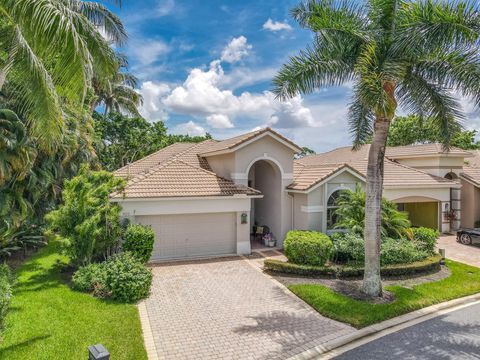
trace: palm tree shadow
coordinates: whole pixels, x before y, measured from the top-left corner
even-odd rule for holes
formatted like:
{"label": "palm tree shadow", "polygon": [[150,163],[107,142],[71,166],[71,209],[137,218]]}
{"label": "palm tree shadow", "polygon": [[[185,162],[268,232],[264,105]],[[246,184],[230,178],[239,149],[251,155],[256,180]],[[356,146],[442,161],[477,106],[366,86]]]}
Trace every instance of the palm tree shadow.
{"label": "palm tree shadow", "polygon": [[8,359],[8,353],[14,353],[19,350],[23,348],[27,347],[38,341],[40,341],[48,338],[52,336],[50,335],[39,335],[15,344],[10,345],[1,349],[0,350],[0,359]]}

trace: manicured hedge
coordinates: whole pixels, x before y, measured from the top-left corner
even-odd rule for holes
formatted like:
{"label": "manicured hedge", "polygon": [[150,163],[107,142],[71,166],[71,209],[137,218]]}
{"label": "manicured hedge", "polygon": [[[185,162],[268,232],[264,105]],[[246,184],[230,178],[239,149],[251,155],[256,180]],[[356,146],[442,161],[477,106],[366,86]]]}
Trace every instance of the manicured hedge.
{"label": "manicured hedge", "polygon": [[[364,270],[361,266],[328,266],[311,266],[295,264],[278,260],[270,259],[264,260],[264,268],[267,270],[281,273],[301,275],[302,276],[324,276],[341,278],[362,277]],[[441,255],[435,255],[423,260],[408,264],[404,264],[386,265],[381,268],[381,275],[387,277],[391,277],[411,275],[436,272],[440,270],[440,265]]]}
{"label": "manicured hedge", "polygon": [[143,263],[146,263],[150,259],[153,249],[154,242],[155,238],[155,234],[151,227],[138,224],[130,224],[127,228],[123,237],[124,238],[122,246],[123,250],[129,252]]}
{"label": "manicured hedge", "polygon": [[328,235],[314,231],[309,231],[293,230],[288,232],[284,242],[285,255],[291,263],[306,265],[323,266],[330,257],[333,251],[333,245]]}
{"label": "manicured hedge", "polygon": [[[12,286],[13,278],[11,272],[9,268],[6,264],[0,264],[0,333],[4,327],[4,320],[8,310],[10,303],[12,295]],[[1,335],[0,338],[1,341]]]}

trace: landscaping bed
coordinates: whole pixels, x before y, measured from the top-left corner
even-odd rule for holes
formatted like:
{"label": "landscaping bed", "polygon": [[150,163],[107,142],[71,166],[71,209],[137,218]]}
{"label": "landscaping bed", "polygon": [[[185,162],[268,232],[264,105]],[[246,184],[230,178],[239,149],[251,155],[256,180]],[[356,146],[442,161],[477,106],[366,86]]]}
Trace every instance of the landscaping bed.
{"label": "landscaping bed", "polygon": [[480,292],[480,268],[475,267],[453,261],[447,259],[446,264],[451,273],[449,277],[436,281],[423,283],[409,287],[398,285],[386,286],[387,300],[379,303],[373,303],[367,300],[359,300],[332,290],[330,287],[318,284],[292,284],[288,286],[290,290],[324,316],[347,323],[355,327],[360,328],[376,323],[416,310],[435,304],[470,295]]}
{"label": "landscaping bed", "polygon": [[[348,265],[339,265],[337,264],[321,266],[307,265],[298,264],[272,259],[266,259],[264,262],[264,269],[268,271],[305,276],[319,276],[339,278],[353,278],[363,276],[364,269],[360,266]],[[432,273],[440,271],[440,265],[441,255],[433,255],[424,260],[415,262],[408,264],[394,264],[382,266],[381,271],[382,276],[387,277],[394,277],[415,275]]]}
{"label": "landscaping bed", "polygon": [[17,278],[10,308],[6,318],[6,327],[0,346],[0,359],[55,359],[59,357],[66,359],[82,359],[87,357],[87,346],[101,343],[110,351],[112,359],[146,359],[139,316],[135,305],[116,303],[110,300],[97,299],[88,294],[72,290],[65,281],[66,276],[62,272],[67,261],[66,257],[60,254],[60,245],[58,241],[51,241],[49,245],[41,250],[17,269],[15,273]]}

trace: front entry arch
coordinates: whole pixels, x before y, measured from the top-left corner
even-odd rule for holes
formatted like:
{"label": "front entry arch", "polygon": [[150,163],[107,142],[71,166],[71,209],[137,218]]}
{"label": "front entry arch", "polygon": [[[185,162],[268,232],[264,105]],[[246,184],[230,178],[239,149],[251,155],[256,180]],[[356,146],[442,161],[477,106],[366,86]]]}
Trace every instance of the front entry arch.
{"label": "front entry arch", "polygon": [[282,197],[283,193],[282,182],[282,170],[276,163],[268,159],[264,159],[255,161],[250,167],[248,173],[248,185],[258,190],[263,194],[263,198],[252,199],[251,215],[252,225],[267,226],[273,234],[277,241],[281,241],[280,236],[282,236]]}

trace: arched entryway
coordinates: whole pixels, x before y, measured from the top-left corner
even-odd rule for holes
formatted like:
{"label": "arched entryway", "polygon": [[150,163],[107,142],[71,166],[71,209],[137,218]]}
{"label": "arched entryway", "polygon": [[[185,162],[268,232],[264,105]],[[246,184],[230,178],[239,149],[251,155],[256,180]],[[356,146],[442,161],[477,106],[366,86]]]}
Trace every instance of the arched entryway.
{"label": "arched entryway", "polygon": [[[282,188],[282,172],[278,164],[271,160],[267,159],[262,159],[254,162],[250,167],[248,171],[248,185],[262,192],[263,198],[258,198],[252,199],[251,213],[252,225],[252,235],[256,226],[267,227],[277,240],[281,236],[282,198],[283,189]],[[261,244],[261,236],[253,236],[252,241],[257,243],[252,244],[252,248]]]}

